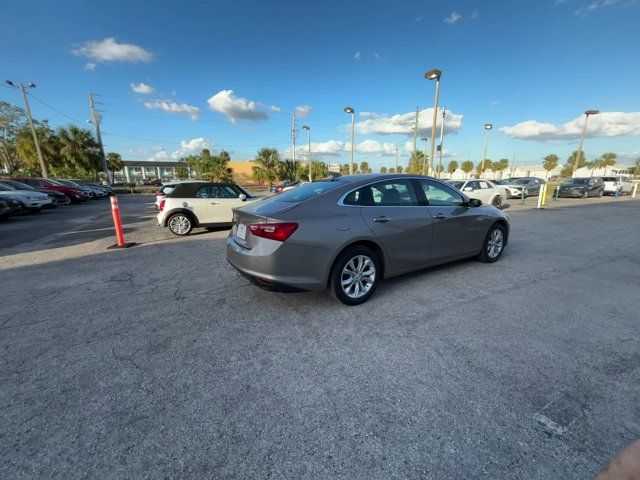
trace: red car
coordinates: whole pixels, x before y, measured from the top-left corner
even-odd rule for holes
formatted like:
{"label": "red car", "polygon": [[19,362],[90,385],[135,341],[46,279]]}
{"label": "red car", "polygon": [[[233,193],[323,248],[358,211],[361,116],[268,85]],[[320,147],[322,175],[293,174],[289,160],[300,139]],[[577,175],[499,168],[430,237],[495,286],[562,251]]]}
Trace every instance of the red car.
{"label": "red car", "polygon": [[60,192],[66,195],[70,199],[72,203],[76,203],[88,200],[88,198],[84,193],[79,190],[65,186],[56,185],[43,178],[17,177],[9,179],[21,182],[38,189],[50,190]]}

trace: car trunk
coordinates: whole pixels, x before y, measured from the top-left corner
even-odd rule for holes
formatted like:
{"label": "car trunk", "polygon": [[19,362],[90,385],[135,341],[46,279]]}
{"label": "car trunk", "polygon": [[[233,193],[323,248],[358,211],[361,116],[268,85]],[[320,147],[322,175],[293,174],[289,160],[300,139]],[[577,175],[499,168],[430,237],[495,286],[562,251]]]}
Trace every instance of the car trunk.
{"label": "car trunk", "polygon": [[243,207],[234,209],[232,233],[234,241],[244,248],[251,249],[255,247],[257,240],[251,233],[248,225],[257,224],[263,224],[272,221],[278,222],[279,220],[273,216],[292,210],[300,203],[280,202],[273,197],[268,197],[267,199],[255,202]]}

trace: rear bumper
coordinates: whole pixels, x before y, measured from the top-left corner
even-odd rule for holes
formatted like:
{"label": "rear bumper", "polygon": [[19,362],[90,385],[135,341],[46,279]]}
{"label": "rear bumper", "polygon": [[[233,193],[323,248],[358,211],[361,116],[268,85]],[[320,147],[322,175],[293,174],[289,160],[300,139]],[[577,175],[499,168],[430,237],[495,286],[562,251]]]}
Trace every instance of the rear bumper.
{"label": "rear bumper", "polygon": [[269,240],[260,240],[274,244],[261,249],[255,248],[251,250],[246,249],[237,244],[230,235],[227,240],[226,256],[229,263],[243,275],[258,283],[264,287],[279,290],[288,289],[319,291],[326,290],[329,271],[334,254],[332,250],[309,246]]}

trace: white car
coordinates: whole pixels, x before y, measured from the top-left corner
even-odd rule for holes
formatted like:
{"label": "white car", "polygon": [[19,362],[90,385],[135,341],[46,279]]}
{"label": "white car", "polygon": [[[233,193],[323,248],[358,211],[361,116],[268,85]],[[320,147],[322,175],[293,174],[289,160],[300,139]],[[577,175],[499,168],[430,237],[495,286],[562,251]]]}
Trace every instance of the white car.
{"label": "white car", "polygon": [[631,194],[634,187],[634,183],[628,175],[617,175],[613,176],[601,177],[604,182],[604,194],[615,194],[619,186],[622,194]]}
{"label": "white car", "polygon": [[470,198],[474,198],[480,200],[485,204],[492,205],[496,207],[501,207],[505,199],[509,197],[508,193],[505,187],[500,185],[497,185],[491,181],[482,179],[473,179],[469,180],[449,181],[446,182],[462,192]]}
{"label": "white car", "polygon": [[0,184],[0,198],[4,195],[12,197],[20,201],[25,209],[31,211],[38,211],[45,207],[53,204],[53,199],[49,196],[43,193],[35,191],[14,189]]}
{"label": "white car", "polygon": [[159,225],[163,227],[168,227],[171,232],[180,236],[189,234],[194,227],[208,227],[231,226],[233,222],[233,209],[261,199],[260,197],[253,196],[237,185],[230,183],[196,182],[189,182],[176,184],[172,191],[164,196],[159,202],[159,212],[156,217]]}
{"label": "white car", "polygon": [[206,181],[200,180],[185,180],[183,181],[179,181],[169,182],[162,185],[156,193],[156,197],[155,206],[158,211],[159,209],[160,201],[167,195],[173,191],[178,184],[185,183],[207,183]]}

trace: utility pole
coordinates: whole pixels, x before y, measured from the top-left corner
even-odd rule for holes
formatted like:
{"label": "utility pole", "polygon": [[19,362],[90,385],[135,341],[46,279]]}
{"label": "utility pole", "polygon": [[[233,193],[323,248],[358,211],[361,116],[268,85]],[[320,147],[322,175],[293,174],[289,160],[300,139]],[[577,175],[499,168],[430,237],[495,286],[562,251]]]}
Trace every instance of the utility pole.
{"label": "utility pole", "polygon": [[295,113],[292,113],[292,124],[291,128],[292,150],[292,159],[295,165],[296,157],[296,120]]}
{"label": "utility pole", "polygon": [[437,178],[440,178],[441,174],[442,167],[443,147],[443,140],[445,124],[446,111],[447,110],[443,108],[442,115],[442,119],[440,135],[439,152],[439,163],[437,171]]}
{"label": "utility pole", "polygon": [[516,155],[514,152],[512,156],[511,172],[510,177],[512,177],[514,173],[515,169],[515,161]]}
{"label": "utility pole", "polygon": [[308,134],[308,156],[307,160],[308,164],[308,174],[309,182],[313,181],[312,172],[312,168],[311,147],[310,126],[304,125],[303,124],[302,129],[307,130]]}
{"label": "utility pole", "polygon": [[[20,82],[19,87],[22,94],[25,107],[25,111],[26,111],[36,150],[38,159],[41,169],[41,173],[44,179],[48,179],[48,173],[43,158],[37,135],[33,121],[24,85]],[[29,81],[28,86],[30,88],[35,88],[35,84]],[[10,86],[15,87],[13,83],[9,81],[5,82]]]}
{"label": "utility pole", "polygon": [[600,112],[597,110],[586,110],[585,113],[585,120],[582,132],[578,149],[572,171],[572,176],[576,175],[576,172],[579,167],[579,162],[582,155],[582,151],[586,134],[589,116],[598,114]]}
{"label": "utility pole", "polygon": [[414,158],[417,152],[417,138],[418,134],[419,118],[419,106],[417,106],[416,109],[416,114],[414,128],[414,133],[413,146]]}
{"label": "utility pole", "polygon": [[102,141],[100,129],[100,124],[102,116],[95,108],[95,104],[93,96],[94,94],[90,92],[89,95],[89,103],[93,118],[92,122],[95,127],[97,140],[99,145],[102,162],[103,170],[106,176],[106,180],[108,185],[112,185],[113,184],[108,167],[107,159],[106,158]]}

